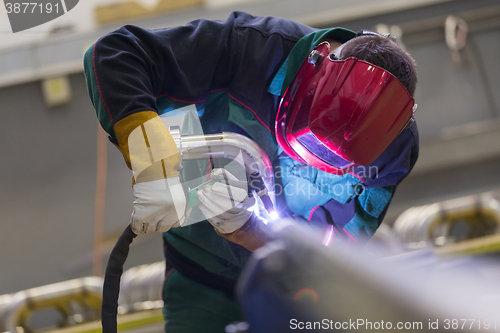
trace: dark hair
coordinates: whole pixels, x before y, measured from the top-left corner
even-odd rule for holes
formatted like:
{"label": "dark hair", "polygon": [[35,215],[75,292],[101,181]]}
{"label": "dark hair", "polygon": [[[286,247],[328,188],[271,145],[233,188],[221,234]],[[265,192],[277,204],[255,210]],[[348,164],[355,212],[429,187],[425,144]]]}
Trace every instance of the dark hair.
{"label": "dark hair", "polygon": [[411,96],[414,96],[417,80],[417,73],[415,60],[404,50],[397,44],[385,37],[374,35],[367,35],[354,38],[346,42],[341,51],[340,58],[344,59],[352,57],[369,62],[390,72],[405,86]]}

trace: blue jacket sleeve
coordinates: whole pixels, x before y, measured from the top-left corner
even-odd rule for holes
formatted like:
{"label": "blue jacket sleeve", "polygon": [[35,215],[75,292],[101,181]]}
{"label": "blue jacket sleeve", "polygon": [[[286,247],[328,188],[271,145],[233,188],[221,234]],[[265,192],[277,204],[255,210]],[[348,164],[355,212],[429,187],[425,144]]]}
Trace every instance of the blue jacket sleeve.
{"label": "blue jacket sleeve", "polygon": [[192,103],[204,98],[210,89],[216,89],[227,85],[231,76],[234,59],[230,55],[234,50],[232,33],[235,13],[227,21],[198,20],[180,27],[150,30],[128,25],[106,35],[97,41],[86,53],[84,61],[86,78],[91,99],[102,123],[109,125],[105,129],[112,135],[112,128],[117,122],[131,114],[142,111],[157,111],[156,99],[163,95]]}

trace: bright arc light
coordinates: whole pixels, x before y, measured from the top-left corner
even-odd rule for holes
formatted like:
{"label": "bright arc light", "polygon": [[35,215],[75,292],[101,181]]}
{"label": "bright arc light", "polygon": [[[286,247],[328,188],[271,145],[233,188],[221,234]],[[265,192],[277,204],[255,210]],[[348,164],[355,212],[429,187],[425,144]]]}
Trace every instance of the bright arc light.
{"label": "bright arc light", "polygon": [[279,216],[277,212],[276,211],[272,211],[270,214],[270,218],[271,220],[275,220],[279,218]]}

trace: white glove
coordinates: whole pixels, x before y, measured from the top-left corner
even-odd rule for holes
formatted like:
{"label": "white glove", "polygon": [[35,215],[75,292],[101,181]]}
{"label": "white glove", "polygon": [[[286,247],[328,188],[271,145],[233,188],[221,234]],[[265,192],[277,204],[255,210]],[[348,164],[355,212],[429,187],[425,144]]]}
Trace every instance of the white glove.
{"label": "white glove", "polygon": [[[242,227],[250,218],[253,211],[247,210],[255,204],[255,199],[248,196],[247,190],[218,182],[211,185],[208,185],[201,190],[197,192],[197,196],[202,203],[199,207],[205,217],[214,227],[219,233],[224,234],[231,233]],[[224,169],[214,169],[212,172],[212,179],[227,179],[230,185],[232,180],[237,181],[238,179]]]}
{"label": "white glove", "polygon": [[185,220],[186,200],[186,196],[180,180],[179,176],[147,182],[136,183],[133,187],[134,197],[131,227],[133,232],[137,234],[168,231],[171,227],[177,227],[183,224]]}

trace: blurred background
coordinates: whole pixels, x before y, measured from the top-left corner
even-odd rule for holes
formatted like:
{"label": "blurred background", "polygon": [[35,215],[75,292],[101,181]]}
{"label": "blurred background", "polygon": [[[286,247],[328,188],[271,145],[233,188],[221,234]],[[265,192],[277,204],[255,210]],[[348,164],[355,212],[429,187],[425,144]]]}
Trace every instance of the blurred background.
{"label": "blurred background", "polygon": [[[46,24],[15,34],[11,32],[6,11],[0,8],[0,229],[0,295],[57,282],[100,273],[112,245],[130,219],[132,197],[131,175],[117,149],[99,134],[97,121],[89,99],[83,74],[82,57],[85,50],[99,37],[125,24],[136,24],[150,29],[181,25],[198,18],[225,19],[232,10],[243,10],[255,15],[284,17],[318,28],[340,26],[356,30],[363,28],[396,35],[400,44],[413,55],[419,67],[419,81],[415,98],[418,105],[416,119],[419,127],[421,146],[420,157],[414,170],[399,186],[385,219],[386,232],[397,238],[392,227],[405,211],[407,220],[415,219],[406,212],[411,207],[434,207],[429,216],[442,216],[450,200],[467,197],[463,205],[478,211],[496,199],[500,184],[500,66],[496,63],[500,50],[500,0],[255,0],[156,0],[112,1],[82,0],[70,12]],[[163,260],[161,235],[138,237],[127,263],[128,267]],[[434,234],[433,239],[419,238],[406,248],[447,244],[450,230]],[[102,256],[94,257],[94,230],[95,225],[103,230]],[[490,231],[479,230],[479,236],[498,232],[496,217]],[[497,213],[495,204],[489,214]]]}

